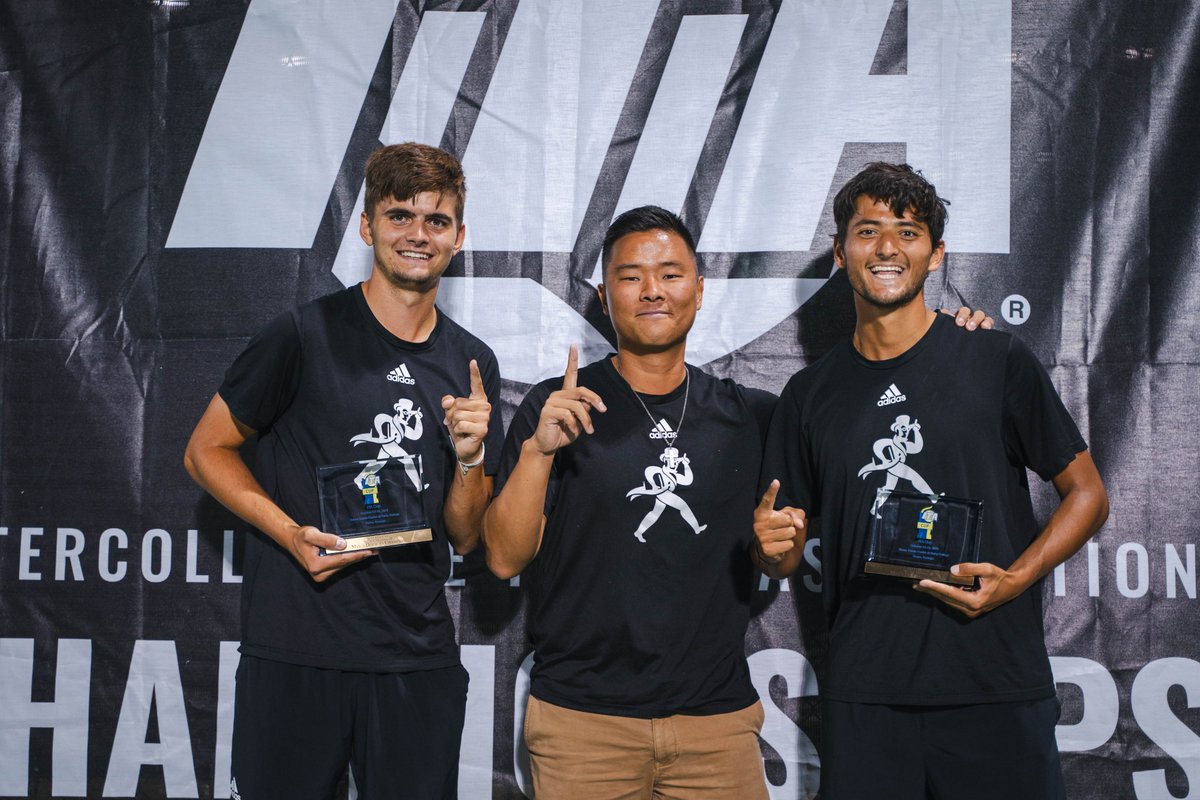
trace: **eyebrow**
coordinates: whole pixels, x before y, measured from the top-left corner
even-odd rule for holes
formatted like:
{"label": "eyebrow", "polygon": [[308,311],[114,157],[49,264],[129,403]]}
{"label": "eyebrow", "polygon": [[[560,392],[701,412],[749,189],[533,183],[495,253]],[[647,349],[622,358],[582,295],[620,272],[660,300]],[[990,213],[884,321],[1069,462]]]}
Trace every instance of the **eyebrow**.
{"label": "eyebrow", "polygon": [[681,262],[673,260],[663,261],[646,264],[635,262],[624,263],[610,266],[610,269],[619,270],[639,269],[648,267],[653,268],[659,267],[668,268],[683,268],[684,264]]}
{"label": "eyebrow", "polygon": [[[876,226],[880,226],[884,224],[882,220],[870,219],[861,219],[854,223],[851,227],[856,228],[866,225]],[[893,224],[904,227],[921,228],[923,223],[919,221],[904,218]]]}

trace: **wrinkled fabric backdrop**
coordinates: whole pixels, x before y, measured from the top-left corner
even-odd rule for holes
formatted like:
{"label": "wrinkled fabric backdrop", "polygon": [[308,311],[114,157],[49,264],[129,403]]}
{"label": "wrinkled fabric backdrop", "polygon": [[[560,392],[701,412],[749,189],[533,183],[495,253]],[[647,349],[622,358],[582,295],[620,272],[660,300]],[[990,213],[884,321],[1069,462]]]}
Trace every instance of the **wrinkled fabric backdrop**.
{"label": "wrinkled fabric backdrop", "polygon": [[[1112,515],[1096,539],[1045,581],[1047,637],[1063,708],[1058,734],[1071,798],[1200,798],[1200,670],[1196,605],[1197,428],[1200,223],[1200,7],[1184,0],[900,0],[399,2],[395,0],[128,0],[102,3],[8,0],[0,5],[0,427],[0,797],[226,797],[244,526],[190,482],[180,463],[189,432],[247,337],[284,309],[363,278],[370,254],[357,237],[364,157],[379,144],[414,139],[442,145],[462,157],[468,176],[467,245],[442,282],[440,306],[495,348],[505,380],[497,414],[506,422],[530,383],[561,370],[571,341],[592,361],[613,347],[592,286],[604,227],[621,210],[650,201],[680,210],[697,238],[708,287],[688,357],[715,374],[774,391],[853,326],[848,286],[832,269],[830,203],[835,190],[867,160],[910,160],[952,200],[947,263],[927,287],[931,303],[983,307],[1035,349],[1083,430],[1110,491]],[[530,664],[521,585],[490,577],[477,553],[456,561],[447,589],[472,682],[459,785],[464,799],[531,795],[518,731]],[[819,776],[819,701],[824,651],[817,530],[804,569],[789,582],[756,581],[747,653],[767,713],[762,752],[773,798],[812,798]],[[1053,490],[1033,477],[1039,514],[1053,508]]]}

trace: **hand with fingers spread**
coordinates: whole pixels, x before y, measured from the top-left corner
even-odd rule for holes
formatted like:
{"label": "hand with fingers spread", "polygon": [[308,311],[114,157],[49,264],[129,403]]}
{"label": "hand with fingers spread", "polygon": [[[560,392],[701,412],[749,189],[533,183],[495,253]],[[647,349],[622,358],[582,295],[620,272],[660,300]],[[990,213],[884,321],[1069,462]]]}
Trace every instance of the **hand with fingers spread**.
{"label": "hand with fingers spread", "polygon": [[963,576],[974,576],[978,578],[978,588],[954,586],[926,579],[914,584],[913,588],[932,596],[972,619],[979,617],[1012,600],[1027,588],[1014,573],[990,563],[961,563],[950,568],[953,574]]}
{"label": "hand with fingers spread", "polygon": [[774,508],[780,485],[779,480],[773,480],[755,510],[753,526],[759,558],[764,567],[780,565],[786,560],[796,561],[795,553],[805,540],[806,512],[789,506],[778,510]]}
{"label": "hand with fingers spread", "polygon": [[569,351],[568,362],[561,389],[550,394],[542,408],[537,427],[530,441],[535,449],[543,455],[550,455],[573,442],[584,432],[590,433],[594,431],[591,416],[592,409],[603,412],[607,409],[599,395],[588,389],[577,385],[578,353],[576,346],[572,345]]}
{"label": "hand with fingers spread", "polygon": [[469,362],[470,382],[470,392],[468,398],[454,397],[448,394],[442,397],[441,405],[445,413],[444,422],[450,434],[459,463],[476,465],[483,456],[483,445],[488,432],[491,408],[477,362],[473,359]]}
{"label": "hand with fingers spread", "polygon": [[[288,550],[315,582],[322,583],[344,568],[376,554],[375,550],[359,550],[347,553],[333,552],[343,550],[346,546],[345,540],[333,534],[324,532],[313,526],[304,526],[292,525],[282,534]],[[330,551],[329,555],[321,556],[320,547]]]}

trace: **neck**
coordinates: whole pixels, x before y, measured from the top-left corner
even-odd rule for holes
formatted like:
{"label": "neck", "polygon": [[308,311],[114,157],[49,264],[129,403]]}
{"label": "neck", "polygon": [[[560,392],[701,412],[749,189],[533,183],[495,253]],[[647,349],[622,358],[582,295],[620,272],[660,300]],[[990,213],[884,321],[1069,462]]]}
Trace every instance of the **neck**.
{"label": "neck", "polygon": [[921,339],[936,319],[936,313],[926,309],[922,294],[901,308],[881,309],[856,296],[855,300],[857,319],[853,342],[855,349],[868,360],[877,361],[893,358],[903,354]]}
{"label": "neck", "polygon": [[659,395],[669,393],[683,383],[686,377],[686,370],[683,344],[663,351],[649,353],[639,353],[622,348],[618,341],[618,351],[612,360],[613,365],[634,391],[645,394]]}
{"label": "neck", "polygon": [[393,335],[405,341],[417,343],[425,341],[433,331],[437,320],[435,305],[437,286],[427,291],[414,291],[398,287],[375,274],[362,283],[362,292],[373,315]]}

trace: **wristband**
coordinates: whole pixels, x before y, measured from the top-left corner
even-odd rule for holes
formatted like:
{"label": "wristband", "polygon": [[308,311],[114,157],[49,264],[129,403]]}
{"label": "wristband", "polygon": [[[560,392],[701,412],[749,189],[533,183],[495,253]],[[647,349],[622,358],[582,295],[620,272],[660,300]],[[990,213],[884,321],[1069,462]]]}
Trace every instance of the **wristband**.
{"label": "wristband", "polygon": [[484,463],[486,446],[485,444],[481,444],[480,454],[476,460],[470,463],[466,463],[456,457],[457,462],[463,476],[466,476],[470,470],[483,464]]}

